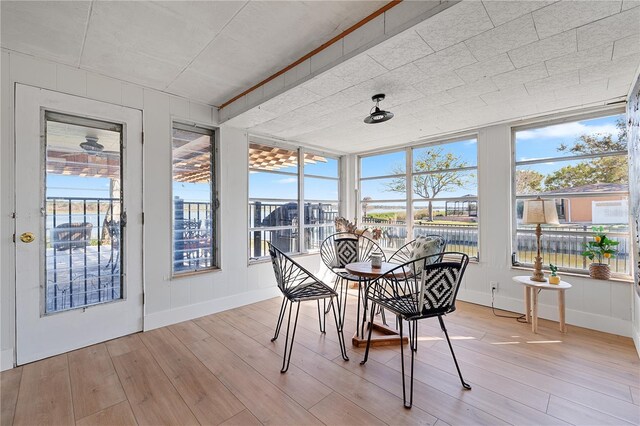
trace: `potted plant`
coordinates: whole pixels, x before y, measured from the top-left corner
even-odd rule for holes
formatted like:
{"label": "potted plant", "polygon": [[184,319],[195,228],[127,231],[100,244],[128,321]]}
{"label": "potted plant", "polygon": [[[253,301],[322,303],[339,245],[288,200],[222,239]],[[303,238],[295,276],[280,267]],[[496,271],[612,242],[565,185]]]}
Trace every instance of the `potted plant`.
{"label": "potted plant", "polygon": [[604,228],[602,227],[594,227],[593,230],[595,233],[593,241],[590,241],[584,245],[584,250],[581,256],[588,257],[592,262],[589,267],[590,277],[605,280],[610,278],[610,269],[608,263],[604,263],[606,259],[613,257],[617,254],[617,247],[619,242],[608,239],[604,232]]}
{"label": "potted plant", "polygon": [[560,283],[560,278],[557,274],[557,266],[550,264],[549,267],[551,274],[549,277],[548,282],[551,284],[556,284],[556,285]]}

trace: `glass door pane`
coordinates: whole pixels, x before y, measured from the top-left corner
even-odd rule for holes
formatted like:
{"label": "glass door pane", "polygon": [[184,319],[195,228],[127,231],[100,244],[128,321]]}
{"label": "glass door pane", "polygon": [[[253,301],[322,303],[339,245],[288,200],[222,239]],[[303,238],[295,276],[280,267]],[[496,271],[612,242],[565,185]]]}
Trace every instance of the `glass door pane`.
{"label": "glass door pane", "polygon": [[48,314],[121,299],[123,295],[121,234],[123,226],[122,155],[122,125],[49,112],[45,112],[45,157],[46,167],[44,201],[44,220],[46,243],[44,247],[45,271],[44,313]]}

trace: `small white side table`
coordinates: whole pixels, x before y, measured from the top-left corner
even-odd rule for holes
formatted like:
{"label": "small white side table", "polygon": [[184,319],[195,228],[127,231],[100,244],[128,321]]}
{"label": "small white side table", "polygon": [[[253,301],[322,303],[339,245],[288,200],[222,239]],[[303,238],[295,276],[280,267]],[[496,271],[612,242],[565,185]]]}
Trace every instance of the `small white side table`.
{"label": "small white side table", "polygon": [[524,286],[525,310],[526,321],[532,323],[532,332],[537,333],[538,317],[538,296],[539,290],[554,290],[558,292],[559,326],[561,332],[566,333],[565,316],[565,290],[570,289],[572,285],[562,280],[559,284],[550,284],[547,282],[540,282],[532,281],[529,276],[516,276],[512,279]]}

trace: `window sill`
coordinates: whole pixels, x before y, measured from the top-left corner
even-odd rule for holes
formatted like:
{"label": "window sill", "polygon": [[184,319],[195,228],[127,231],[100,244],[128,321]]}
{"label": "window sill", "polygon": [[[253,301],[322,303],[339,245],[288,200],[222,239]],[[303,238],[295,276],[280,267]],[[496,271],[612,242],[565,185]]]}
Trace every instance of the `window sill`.
{"label": "window sill", "polygon": [[[628,277],[616,276],[612,277],[608,280],[601,280],[592,278],[587,274],[581,274],[570,272],[559,271],[558,275],[563,276],[577,277],[597,281],[611,281],[625,283],[633,284],[634,282],[633,277]],[[534,268],[523,266],[511,266],[511,270],[518,270],[531,272]],[[544,274],[548,274],[551,272],[547,270],[543,270]]]}
{"label": "window sill", "polygon": [[171,279],[172,280],[183,278],[190,277],[207,274],[208,273],[213,273],[222,271],[223,270],[219,267],[215,267],[213,268],[209,268],[200,270],[192,271],[176,274],[172,274]]}
{"label": "window sill", "polygon": [[[270,263],[272,259],[268,256],[267,256],[259,258],[249,259],[248,264],[248,266],[256,265],[259,264]],[[319,255],[319,251],[315,252],[297,253],[292,254],[288,254],[286,255],[292,258],[308,257],[310,256]]]}

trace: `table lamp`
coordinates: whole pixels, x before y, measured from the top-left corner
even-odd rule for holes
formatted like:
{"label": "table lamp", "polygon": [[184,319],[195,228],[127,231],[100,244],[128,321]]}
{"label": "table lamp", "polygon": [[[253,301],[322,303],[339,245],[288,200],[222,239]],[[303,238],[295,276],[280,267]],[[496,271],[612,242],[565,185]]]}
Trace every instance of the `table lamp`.
{"label": "table lamp", "polygon": [[530,279],[537,282],[546,282],[542,270],[542,263],[540,239],[542,234],[541,229],[541,224],[559,224],[556,207],[555,199],[542,199],[539,196],[538,198],[525,200],[524,205],[523,220],[522,224],[536,224],[537,254],[534,266],[533,274]]}

